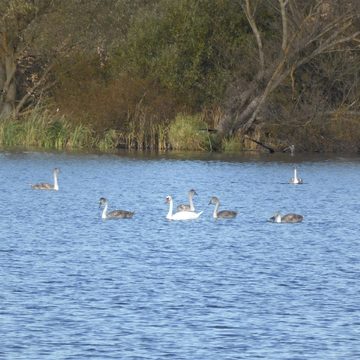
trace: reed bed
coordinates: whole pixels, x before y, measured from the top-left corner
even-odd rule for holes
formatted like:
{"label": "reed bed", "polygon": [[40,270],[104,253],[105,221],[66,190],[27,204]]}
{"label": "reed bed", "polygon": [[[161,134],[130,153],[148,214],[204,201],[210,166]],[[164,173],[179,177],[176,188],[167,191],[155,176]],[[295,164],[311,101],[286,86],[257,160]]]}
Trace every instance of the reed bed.
{"label": "reed bed", "polygon": [[10,118],[0,119],[0,147],[35,147],[49,149],[97,149],[101,151],[112,151],[120,148],[143,151],[164,151],[170,149],[178,150],[205,151],[212,151],[212,140],[209,135],[207,123],[202,118],[200,114],[194,115],[177,115],[174,121],[161,121],[155,116],[139,111],[129,116],[122,130],[109,129],[97,134],[89,125],[75,124],[67,118],[47,110],[35,109],[18,119]]}
{"label": "reed bed", "polygon": [[47,111],[41,111],[35,109],[29,114],[20,119],[14,119],[10,117],[0,120],[0,145],[7,147],[15,146],[32,147],[60,149],[77,149],[91,147],[96,143],[96,138],[94,132],[89,128],[82,125],[74,125],[63,116],[55,116]]}
{"label": "reed bed", "polygon": [[167,136],[168,132],[167,125],[159,123],[154,119],[148,119],[144,116],[130,119],[127,128],[122,131],[112,129],[108,129],[101,133],[95,133],[91,127],[81,124],[74,124],[69,120],[63,116],[58,116],[48,111],[43,111],[35,109],[20,119],[8,118],[0,119],[0,146],[5,147],[34,147],[59,150],[66,149],[97,149],[101,151],[112,151],[118,148],[122,148],[134,150],[164,150],[168,148],[168,141]]}

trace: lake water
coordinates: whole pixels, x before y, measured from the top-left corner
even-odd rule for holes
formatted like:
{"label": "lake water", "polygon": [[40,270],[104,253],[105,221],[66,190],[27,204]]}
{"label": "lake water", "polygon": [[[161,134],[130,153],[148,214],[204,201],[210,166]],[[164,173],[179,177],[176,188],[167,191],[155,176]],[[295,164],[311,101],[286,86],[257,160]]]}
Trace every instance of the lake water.
{"label": "lake water", "polygon": [[[0,359],[205,359],[360,359],[360,157],[291,157],[287,154],[235,157],[223,157],[219,155],[152,156],[13,152],[0,152],[1,237],[0,248]],[[197,209],[205,211],[197,221],[177,222],[165,220],[169,205],[165,204],[165,195],[172,195],[176,204],[187,201],[187,193],[193,187],[198,193],[194,200]],[[98,201],[101,196],[108,197],[110,209],[134,210],[136,214],[132,220],[101,220]],[[238,210],[238,217],[233,220],[214,221],[209,200],[212,195],[219,196],[223,209]],[[61,168],[59,192],[32,191],[29,184],[43,181],[52,182],[53,167]],[[304,214],[304,222],[297,224],[276,224],[265,221],[277,211]],[[301,185],[288,185],[295,162],[305,183]]]}

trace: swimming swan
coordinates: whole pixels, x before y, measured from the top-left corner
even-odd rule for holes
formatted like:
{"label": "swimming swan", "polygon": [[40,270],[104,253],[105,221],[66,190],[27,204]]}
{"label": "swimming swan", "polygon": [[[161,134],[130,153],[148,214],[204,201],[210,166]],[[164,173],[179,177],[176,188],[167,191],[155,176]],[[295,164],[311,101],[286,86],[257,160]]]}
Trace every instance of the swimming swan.
{"label": "swimming swan", "polygon": [[303,184],[303,180],[299,177],[297,175],[297,169],[298,168],[294,167],[294,175],[290,180],[289,182],[292,184]]}
{"label": "swimming swan", "polygon": [[218,210],[220,205],[220,203],[219,199],[215,196],[214,196],[210,198],[209,205],[211,204],[215,205],[215,208],[213,214],[213,218],[217,219],[218,218],[225,218],[229,219],[230,218],[234,218],[237,216],[237,212],[236,211],[228,210],[223,210],[219,212]]}
{"label": "swimming swan", "polygon": [[128,219],[133,217],[134,213],[134,212],[127,211],[123,210],[116,210],[108,212],[107,213],[108,205],[108,201],[105,197],[101,197],[99,201],[99,207],[103,207],[102,215],[102,219],[124,219],[124,218]]}
{"label": "swimming swan", "polygon": [[193,203],[193,199],[194,195],[197,195],[196,191],[193,189],[192,189],[188,192],[189,204],[181,204],[177,206],[177,211],[190,211],[194,212],[195,210],[194,204]]}
{"label": "swimming swan", "polygon": [[32,189],[39,190],[51,190],[58,191],[59,189],[58,180],[58,176],[60,172],[60,168],[56,168],[53,170],[54,184],[44,183],[40,183],[32,185],[31,186]]}
{"label": "swimming swan", "polygon": [[170,220],[193,220],[199,218],[199,216],[204,212],[202,211],[198,213],[190,211],[183,211],[177,212],[173,215],[173,200],[171,196],[167,196],[165,202],[169,204],[169,210],[167,215],[166,218]]}
{"label": "swimming swan", "polygon": [[283,216],[282,217],[280,213],[277,213],[269,219],[270,222],[281,223],[295,223],[302,222],[303,220],[303,216],[298,214],[290,213]]}

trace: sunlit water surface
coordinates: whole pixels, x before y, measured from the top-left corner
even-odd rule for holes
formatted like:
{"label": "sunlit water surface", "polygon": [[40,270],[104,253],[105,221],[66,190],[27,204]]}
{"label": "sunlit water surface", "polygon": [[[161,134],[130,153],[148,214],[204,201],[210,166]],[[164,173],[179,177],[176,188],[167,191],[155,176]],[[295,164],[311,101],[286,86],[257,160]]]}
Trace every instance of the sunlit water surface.
{"label": "sunlit water surface", "polygon": [[[147,157],[128,155],[64,154],[3,151],[0,155],[0,224],[0,359],[222,359],[360,359],[360,158],[291,157],[287,154],[246,157],[197,156]],[[197,209],[204,211],[199,220],[187,222],[168,222],[165,217],[169,207],[164,203],[166,195],[172,195],[176,204],[187,201],[187,191],[192,188],[199,194],[194,199]],[[98,201],[103,195],[109,199],[111,209],[120,208],[137,212],[132,220],[101,221]],[[214,221],[209,200],[212,195],[219,196],[223,209],[238,210],[238,217],[233,220]],[[30,190],[30,183],[52,180],[53,167],[61,168],[59,193]],[[277,211],[304,214],[304,222],[299,224],[275,224],[265,221]],[[306,184],[296,186],[288,184],[295,162]]]}

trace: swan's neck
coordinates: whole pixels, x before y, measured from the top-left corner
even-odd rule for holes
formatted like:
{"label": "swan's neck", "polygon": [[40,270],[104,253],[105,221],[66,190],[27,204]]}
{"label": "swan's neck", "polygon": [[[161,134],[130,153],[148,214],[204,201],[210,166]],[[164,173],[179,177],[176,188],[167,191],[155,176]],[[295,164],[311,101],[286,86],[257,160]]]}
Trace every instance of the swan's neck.
{"label": "swan's neck", "polygon": [[218,217],[218,211],[220,204],[218,201],[215,205],[214,211],[213,213],[213,217],[216,218]]}
{"label": "swan's neck", "polygon": [[104,206],[102,213],[102,219],[106,219],[107,217],[107,212],[108,206],[107,202]]}
{"label": "swan's neck", "polygon": [[193,194],[192,196],[190,193],[189,198],[190,211],[195,211],[195,208],[193,202]]}
{"label": "swan's neck", "polygon": [[277,223],[281,223],[281,215],[279,214],[278,213],[275,217],[275,222]]}
{"label": "swan's neck", "polygon": [[171,219],[173,214],[173,201],[171,198],[169,201],[169,210],[167,216],[168,219]]}
{"label": "swan's neck", "polygon": [[295,167],[294,172],[294,181],[296,181],[297,183],[298,179],[297,174],[297,170]]}
{"label": "swan's neck", "polygon": [[57,174],[58,173],[54,172],[54,190],[58,191],[59,189]]}

